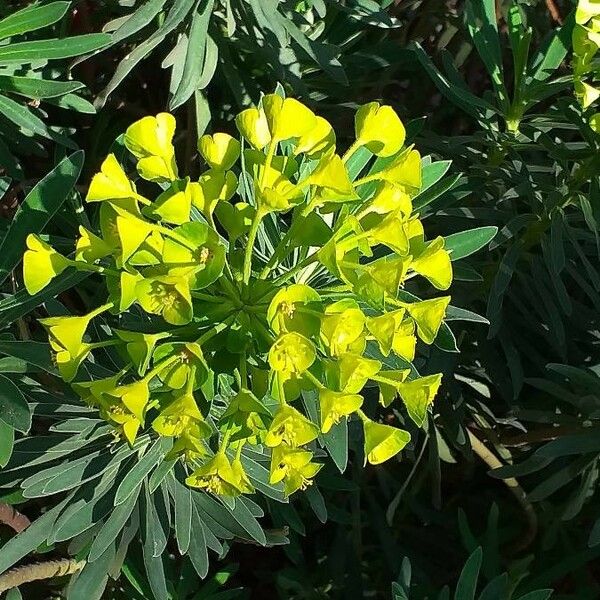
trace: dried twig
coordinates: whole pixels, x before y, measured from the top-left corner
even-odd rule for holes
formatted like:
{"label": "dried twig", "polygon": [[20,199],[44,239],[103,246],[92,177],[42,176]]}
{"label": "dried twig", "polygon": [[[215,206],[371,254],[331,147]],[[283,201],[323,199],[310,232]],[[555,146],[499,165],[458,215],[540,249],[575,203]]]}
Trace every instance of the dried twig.
{"label": "dried twig", "polygon": [[558,8],[554,0],[546,0],[546,5],[551,16],[554,21],[562,26],[563,21],[562,17]]}
{"label": "dried twig", "polygon": [[4,524],[12,528],[18,534],[30,525],[30,521],[27,517],[16,510],[13,506],[4,503],[0,503],[0,523]]}
{"label": "dried twig", "polygon": [[[526,533],[512,549],[515,553],[526,549],[533,541],[537,535],[538,527],[538,522],[537,515],[525,492],[515,478],[511,477],[502,480],[520,504],[525,514],[528,527]],[[472,448],[476,455],[492,469],[496,469],[503,466],[499,459],[467,428],[467,431]]]}

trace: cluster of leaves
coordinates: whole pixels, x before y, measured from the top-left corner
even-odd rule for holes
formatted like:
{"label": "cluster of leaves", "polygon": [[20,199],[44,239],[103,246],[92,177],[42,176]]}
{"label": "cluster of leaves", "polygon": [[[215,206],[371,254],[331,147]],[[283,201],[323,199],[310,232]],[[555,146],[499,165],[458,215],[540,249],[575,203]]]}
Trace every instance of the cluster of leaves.
{"label": "cluster of leaves", "polygon": [[[336,2],[287,2],[243,0],[216,1],[212,0],[145,0],[105,25],[104,30],[111,33],[110,47],[140,40],[120,62],[113,76],[97,98],[96,105],[100,107],[127,77],[135,66],[145,59],[157,48],[171,47],[162,62],[162,67],[171,71],[169,86],[169,109],[173,110],[207,87],[218,68],[240,105],[249,95],[256,96],[260,91],[255,76],[268,65],[270,80],[289,81],[301,87],[302,64],[309,60],[311,68],[318,68],[339,83],[348,83],[339,59],[340,49],[324,39],[325,20],[341,10],[346,15],[347,23],[356,22],[358,26],[349,29],[356,31],[366,24],[384,28],[393,27],[395,22],[383,10],[392,2],[387,0],[380,5],[373,2],[352,2],[339,7]],[[249,64],[257,67],[249,70]]]}
{"label": "cluster of leaves", "polygon": [[[40,103],[58,106],[63,109],[87,113],[94,112],[93,105],[76,93],[85,87],[80,81],[64,80],[67,69],[54,66],[57,60],[73,57],[98,50],[108,44],[110,37],[102,33],[86,34],[72,37],[32,39],[39,30],[54,26],[62,20],[70,5],[68,1],[56,1],[41,5],[32,5],[12,13],[0,21],[0,111],[1,115],[0,142],[0,165],[9,176],[20,179],[23,175],[22,166],[13,154],[43,154],[44,149],[39,140],[50,140],[69,148],[76,147],[60,128],[48,126],[48,114],[40,107]],[[27,105],[20,102],[23,98],[27,99]]]}
{"label": "cluster of leaves", "polygon": [[[573,30],[573,73],[576,96],[584,110],[589,108],[600,98],[600,90],[597,82],[599,69],[596,55],[600,46],[600,6],[592,0],[580,0],[575,15],[576,24]],[[600,113],[594,113],[589,119],[590,126],[595,132],[600,132]]]}

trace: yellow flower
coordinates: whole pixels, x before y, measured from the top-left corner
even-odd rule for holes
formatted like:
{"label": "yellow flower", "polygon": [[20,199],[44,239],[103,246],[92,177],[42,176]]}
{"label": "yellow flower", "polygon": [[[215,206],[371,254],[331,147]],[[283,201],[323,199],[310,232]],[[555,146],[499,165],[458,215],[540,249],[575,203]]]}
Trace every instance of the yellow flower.
{"label": "yellow flower", "polygon": [[302,446],[317,438],[319,431],[318,427],[298,411],[289,405],[283,405],[277,411],[265,438],[265,444],[270,447],[276,447],[283,443],[293,447]]}
{"label": "yellow flower", "polygon": [[217,495],[232,497],[239,496],[242,492],[241,487],[246,485],[239,472],[235,472],[229,460],[224,452],[219,452],[211,459],[187,477],[186,482],[190,487],[198,488]]}
{"label": "yellow flower", "polygon": [[184,325],[190,322],[193,316],[193,309],[188,279],[185,277],[166,276],[143,279],[136,284],[136,294],[138,302],[146,312],[162,316],[166,322],[175,325]]}
{"label": "yellow flower", "polygon": [[303,373],[312,365],[316,358],[316,351],[313,343],[303,336],[295,332],[280,335],[270,349],[268,358],[269,364],[273,370],[278,372],[286,379],[292,376],[297,376]]}
{"label": "yellow flower", "polygon": [[274,448],[272,451],[269,482],[274,485],[284,480],[284,492],[287,497],[299,489],[304,490],[312,483],[312,479],[318,472],[323,465],[311,462],[314,453],[309,451],[292,447],[283,444]]}
{"label": "yellow flower", "polygon": [[329,432],[332,427],[339,422],[342,417],[347,417],[358,410],[362,406],[363,398],[360,394],[350,394],[343,392],[336,392],[322,387],[319,391],[319,396],[321,420],[321,431],[325,433]]}
{"label": "yellow flower", "polygon": [[[189,426],[192,421],[200,423],[203,422],[203,416],[199,409],[192,393],[187,391],[181,395],[174,393],[169,395],[170,401],[165,408],[162,409],[159,414],[152,423],[152,427],[160,436],[176,437],[182,434]],[[211,429],[208,425],[204,423],[203,425]]]}

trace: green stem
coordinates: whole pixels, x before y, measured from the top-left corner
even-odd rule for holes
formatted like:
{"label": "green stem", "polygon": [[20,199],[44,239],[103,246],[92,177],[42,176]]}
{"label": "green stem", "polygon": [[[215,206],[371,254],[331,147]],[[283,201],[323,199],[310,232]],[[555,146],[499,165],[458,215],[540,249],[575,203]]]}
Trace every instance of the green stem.
{"label": "green stem", "polygon": [[157,231],[179,243],[185,247],[193,252],[197,250],[197,246],[192,242],[183,236],[176,232],[166,227],[156,224],[150,226]]}
{"label": "green stem", "polygon": [[142,381],[148,382],[154,377],[161,371],[177,361],[181,359],[178,353],[176,355],[169,357],[162,361],[157,365],[143,377]]}
{"label": "green stem", "polygon": [[381,179],[380,174],[381,173],[376,173],[374,174],[368,175],[358,179],[353,183],[354,187],[375,181]]}
{"label": "green stem", "polygon": [[250,279],[252,264],[252,257],[256,238],[261,221],[265,214],[263,210],[257,208],[248,236],[247,245],[245,251],[243,267],[243,281],[246,285]]}
{"label": "green stem", "polygon": [[316,200],[311,200],[300,213],[298,218],[293,219],[290,227],[278,245],[273,254],[261,272],[259,276],[260,279],[266,279],[271,270],[285,258],[289,252],[287,247],[290,241],[296,233],[298,229],[304,222],[307,215],[318,206],[319,202]]}
{"label": "green stem", "polygon": [[96,349],[106,347],[114,346],[119,344],[123,342],[119,339],[108,339],[110,340],[106,340],[98,342],[90,343],[89,347],[92,349]]}
{"label": "green stem", "polygon": [[121,272],[115,269],[98,265],[86,263],[83,261],[71,261],[73,266],[80,271],[86,271],[98,273],[103,274],[107,274],[112,275],[116,277],[120,277]]}
{"label": "green stem", "polygon": [[228,445],[232,435],[232,431],[233,430],[229,429],[224,433],[218,452],[218,454],[225,454]]}
{"label": "green stem", "polygon": [[153,203],[151,201],[145,198],[145,197],[138,194],[135,194],[135,199],[145,206],[149,206]]}
{"label": "green stem", "polygon": [[208,330],[194,342],[201,346],[208,341],[226,329],[231,323],[235,318],[235,314],[228,317]]}
{"label": "green stem", "polygon": [[194,298],[206,301],[207,302],[221,304],[226,300],[224,297],[220,296],[206,294],[201,292],[191,291],[191,296]]}
{"label": "green stem", "polygon": [[241,388],[247,388],[247,360],[246,351],[244,350],[240,356],[240,364],[239,364],[241,383]]}
{"label": "green stem", "polygon": [[351,157],[363,144],[359,140],[355,140],[352,144],[344,154],[342,158],[342,162],[345,164]]}
{"label": "green stem", "polygon": [[270,168],[275,152],[278,143],[276,139],[272,139],[269,145],[269,147],[261,174],[260,183],[260,189],[263,190],[267,171]]}
{"label": "green stem", "polygon": [[359,408],[356,412],[356,413],[363,422],[368,422],[372,420]]}
{"label": "green stem", "polygon": [[326,385],[325,387],[311,372],[307,370],[302,374],[310,381],[319,389],[326,389]]}
{"label": "green stem", "polygon": [[317,261],[317,253],[307,257],[293,268],[291,269],[274,280],[274,285],[279,285],[287,281],[300,271],[311,264]]}

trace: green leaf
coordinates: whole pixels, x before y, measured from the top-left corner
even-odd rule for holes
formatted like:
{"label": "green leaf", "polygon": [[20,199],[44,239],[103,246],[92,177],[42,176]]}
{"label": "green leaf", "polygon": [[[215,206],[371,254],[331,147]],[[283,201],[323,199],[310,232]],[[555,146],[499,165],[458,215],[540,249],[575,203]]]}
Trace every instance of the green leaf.
{"label": "green leaf", "polygon": [[98,560],[90,563],[86,563],[82,571],[75,576],[68,587],[67,594],[67,600],[101,600],[108,581],[108,575],[115,557],[115,542],[113,541]]}
{"label": "green leaf", "polygon": [[419,193],[422,193],[440,180],[447,173],[452,161],[448,160],[443,161],[438,161],[427,164],[422,167],[422,185]]}
{"label": "green leaf", "polygon": [[70,5],[69,1],[57,1],[41,6],[37,5],[29,6],[10,15],[0,21],[0,39],[34,31],[41,28],[49,26],[58,21],[64,16]]}
{"label": "green leaf", "polygon": [[9,355],[18,359],[23,360],[30,364],[34,365],[52,374],[56,374],[56,370],[51,360],[50,351],[48,344],[40,342],[7,340],[0,340],[0,353]]}
{"label": "green leaf", "polygon": [[175,510],[175,533],[178,547],[181,554],[185,554],[189,547],[191,536],[192,502],[191,489],[183,485],[172,476],[168,482],[169,487],[173,498]]}
{"label": "green leaf", "polygon": [[460,108],[476,119],[481,119],[486,111],[490,111],[497,112],[493,106],[469,92],[454,85],[446,78],[437,69],[429,56],[417,41],[412,47],[415,52],[417,58],[421,65],[430,77],[439,91]]}
{"label": "green leaf", "polygon": [[159,14],[165,4],[166,0],[149,0],[141,5],[112,35],[111,45],[114,45],[133,35],[151,23],[154,18]]}
{"label": "green leaf", "polygon": [[51,508],[20,533],[10,539],[7,543],[2,546],[0,554],[0,573],[3,573],[20,560],[32,552],[45,541],[52,532],[53,526],[58,515],[70,500],[72,496],[70,494],[58,504]]}
{"label": "green leaf", "polygon": [[[21,259],[25,246],[25,240],[30,233],[39,233],[62,205],[70,193],[80,174],[84,159],[84,151],[78,151],[64,159],[31,190],[17,211],[5,236],[0,245],[0,283],[5,280]],[[5,98],[0,97],[0,111],[2,106],[2,102]]]}
{"label": "green leaf", "polygon": [[454,305],[449,305],[446,310],[446,313],[444,319],[446,321],[465,321],[476,322],[480,323],[489,324],[488,319],[478,314],[468,310],[453,306]]}
{"label": "green leaf", "polygon": [[87,100],[75,94],[67,94],[63,96],[46,99],[46,103],[52,104],[64,109],[86,114],[95,114],[97,109]]}
{"label": "green leaf", "polygon": [[7,465],[11,458],[14,446],[14,429],[4,421],[0,420],[0,468],[3,468]]}
{"label": "green leaf", "polygon": [[98,95],[94,103],[97,109],[102,107],[111,93],[116,89],[138,63],[142,60],[174,30],[179,26],[195,4],[197,0],[179,0],[174,3],[161,26],[157,31],[146,40],[134,48],[119,64],[107,86]]}
{"label": "green leaf", "polygon": [[90,273],[73,270],[72,272],[55,279],[43,290],[33,295],[29,295],[27,291],[23,288],[16,293],[0,301],[0,329],[7,327],[19,318],[33,310],[64,291],[76,285],[90,276]]}
{"label": "green leaf", "polygon": [[527,593],[524,595],[519,597],[517,600],[549,600],[553,593],[553,589],[547,589],[545,590],[538,590]]}
{"label": "green leaf", "polygon": [[0,112],[18,127],[31,132],[44,138],[53,140],[65,146],[75,149],[77,146],[70,140],[66,137],[55,132],[46,126],[44,122],[30,111],[28,107],[23,105],[8,97],[0,95]]}
{"label": "green leaf", "polygon": [[188,555],[196,571],[203,580],[208,573],[209,565],[206,540],[201,518],[196,506],[192,506],[192,526],[193,534],[191,537],[188,551]]}
{"label": "green leaf", "polygon": [[462,178],[462,174],[458,174],[447,177],[431,185],[428,189],[417,195],[413,201],[413,206],[415,211],[421,211],[426,206],[441,197],[456,186]]}
{"label": "green leaf", "polygon": [[596,430],[591,430],[583,433],[568,435],[558,438],[544,445],[535,452],[534,456],[541,458],[554,459],[559,457],[590,453],[600,452],[600,436]]}
{"label": "green leaf", "polygon": [[165,452],[163,439],[158,439],[142,458],[139,459],[134,466],[123,479],[118,487],[114,502],[116,507],[126,501],[130,496],[145,479],[151,471],[163,457]]}
{"label": "green leaf", "polygon": [[195,10],[193,15],[187,45],[187,50],[180,81],[169,103],[170,110],[173,110],[185,102],[199,87],[200,80],[206,60],[206,56],[208,27],[214,3],[214,0],[207,0],[202,11]]}
{"label": "green leaf", "polygon": [[553,73],[562,63],[571,47],[572,34],[575,23],[575,16],[573,10],[561,27],[556,29],[549,34],[546,42],[541,46],[539,51],[533,58],[529,69],[532,74],[533,79],[542,82],[548,79]]}
{"label": "green leaf", "polygon": [[46,60],[68,58],[95,51],[109,44],[111,40],[109,35],[101,33],[95,33],[59,39],[32,41],[15,43],[0,47],[0,64],[9,64],[13,63],[24,64],[39,61],[42,56]]}
{"label": "green leaf", "polygon": [[93,490],[94,496],[89,501],[85,501],[89,494],[89,490],[80,487],[73,501],[57,520],[53,529],[52,542],[67,541],[87,530],[107,516],[114,509],[113,501],[116,484],[114,469],[105,473],[104,477]]}
{"label": "green leaf", "polygon": [[141,484],[127,499],[126,501],[115,508],[112,512],[99,531],[93,542],[88,555],[88,561],[92,562],[100,557],[119,534],[132,513],[136,505],[141,488]]}
{"label": "green leaf", "polygon": [[588,543],[588,547],[592,547],[600,544],[600,517],[595,522],[590,532]]}
{"label": "green leaf", "polygon": [[469,0],[466,4],[466,15],[469,32],[492,80],[500,105],[506,110],[508,106],[508,98],[503,79],[502,56],[498,31],[495,0]]}
{"label": "green leaf", "polygon": [[476,252],[490,242],[497,233],[498,228],[494,226],[484,226],[450,235],[445,238],[444,248],[450,253],[450,257],[453,262],[468,256]]}
{"label": "green leaf", "polygon": [[20,390],[13,381],[3,375],[0,375],[0,418],[4,423],[21,432],[26,433],[31,428],[31,413],[28,404]]}
{"label": "green leaf", "polygon": [[479,546],[469,557],[464,566],[458,581],[454,596],[454,600],[474,600],[482,559],[482,550]]}
{"label": "green leaf", "polygon": [[40,79],[32,77],[26,77],[7,75],[0,75],[0,90],[7,92],[11,92],[22,95],[29,98],[40,99],[50,98],[64,95],[80,89],[84,87],[83,83],[76,81],[59,81]]}
{"label": "green leaf", "polygon": [[23,600],[22,594],[21,593],[18,588],[11,588],[13,589],[9,590],[6,596],[6,600]]}

